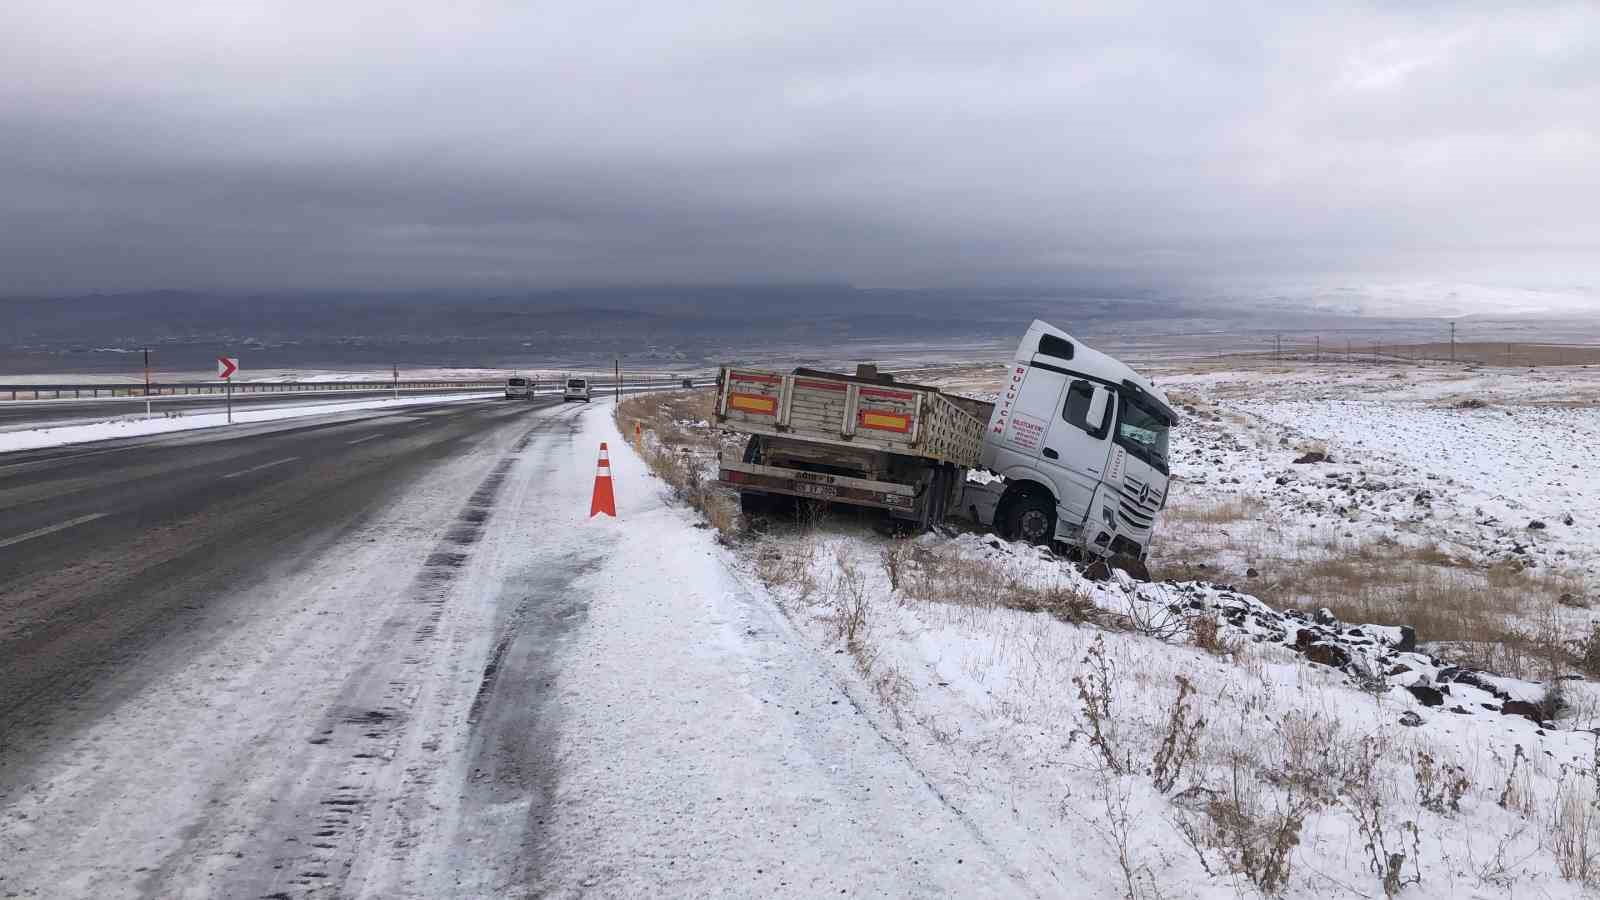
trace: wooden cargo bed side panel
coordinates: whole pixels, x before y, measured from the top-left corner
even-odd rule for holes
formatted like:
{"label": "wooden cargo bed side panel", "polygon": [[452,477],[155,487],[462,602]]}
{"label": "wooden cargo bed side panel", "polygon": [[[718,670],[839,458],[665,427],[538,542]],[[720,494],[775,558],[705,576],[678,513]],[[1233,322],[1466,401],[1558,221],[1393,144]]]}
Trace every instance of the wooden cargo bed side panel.
{"label": "wooden cargo bed side panel", "polygon": [[854,430],[859,437],[892,444],[913,446],[919,436],[919,392],[912,390],[859,386]]}
{"label": "wooden cargo bed side panel", "polygon": [[784,375],[762,370],[730,368],[724,370],[724,391],[718,419],[730,429],[826,444],[866,452],[874,451],[927,458],[964,467],[976,467],[985,423],[933,388],[863,383],[843,377],[834,378],[819,374]]}
{"label": "wooden cargo bed side panel", "polygon": [[743,423],[771,427],[777,423],[782,400],[783,378],[769,373],[729,369],[726,376],[724,412],[729,423]]}
{"label": "wooden cargo bed side panel", "polygon": [[796,376],[793,380],[792,396],[788,424],[796,435],[814,434],[837,438],[843,435],[846,412],[848,391],[845,383]]}

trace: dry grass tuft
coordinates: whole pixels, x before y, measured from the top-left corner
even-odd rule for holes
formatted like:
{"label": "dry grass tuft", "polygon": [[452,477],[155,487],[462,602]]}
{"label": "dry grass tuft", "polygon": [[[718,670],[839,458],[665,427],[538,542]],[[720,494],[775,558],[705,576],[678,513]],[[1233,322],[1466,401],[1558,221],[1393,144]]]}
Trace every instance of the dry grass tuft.
{"label": "dry grass tuft", "polygon": [[1275,608],[1328,609],[1342,621],[1414,627],[1418,640],[1436,644],[1455,662],[1519,677],[1544,680],[1563,668],[1582,667],[1600,674],[1600,641],[1588,641],[1588,635],[1566,634],[1558,608],[1586,595],[1588,587],[1580,575],[1551,569],[1528,569],[1510,565],[1487,567],[1472,564],[1436,546],[1412,546],[1389,539],[1317,542],[1273,554],[1260,534],[1259,501],[1233,499],[1195,506],[1180,505],[1166,512],[1169,540],[1162,552],[1180,561],[1157,566],[1156,578],[1217,580],[1219,571],[1182,563],[1184,556],[1223,556],[1247,559],[1257,575],[1241,586]]}
{"label": "dry grass tuft", "polygon": [[679,391],[643,393],[625,398],[615,408],[614,418],[625,438],[631,441],[635,432],[634,425],[639,424],[641,431],[653,431],[659,443],[672,447],[697,446],[716,449],[709,428],[695,428],[695,423],[712,421],[717,394],[711,388]]}
{"label": "dry grass tuft", "polygon": [[1209,526],[1223,526],[1243,522],[1261,521],[1266,509],[1264,502],[1254,497],[1240,496],[1199,504],[1183,504],[1171,506],[1162,513],[1162,523],[1169,527],[1175,524],[1189,524]]}
{"label": "dry grass tuft", "polygon": [[[1062,584],[1033,585],[1017,579],[990,562],[951,556],[940,556],[917,544],[906,544],[904,552],[891,563],[900,574],[890,574],[904,586],[904,593],[909,599],[985,609],[1006,608],[1029,612],[1043,612],[1070,624],[1112,625],[1116,622],[1095,604],[1089,595]],[[892,565],[886,557],[885,567]]]}
{"label": "dry grass tuft", "polygon": [[676,497],[701,513],[709,524],[725,537],[735,534],[740,524],[737,495],[715,484],[714,458],[720,448],[717,435],[711,428],[699,424],[710,420],[715,400],[714,393],[708,390],[685,391],[643,394],[624,399],[616,408],[614,418],[626,440],[634,441],[635,424],[646,438],[637,449],[652,472],[666,482]]}

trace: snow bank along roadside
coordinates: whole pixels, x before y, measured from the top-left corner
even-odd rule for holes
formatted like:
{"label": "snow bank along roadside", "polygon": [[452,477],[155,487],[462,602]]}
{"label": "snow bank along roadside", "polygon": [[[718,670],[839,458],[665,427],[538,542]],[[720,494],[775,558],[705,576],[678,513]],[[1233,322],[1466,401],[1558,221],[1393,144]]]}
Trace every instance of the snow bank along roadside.
{"label": "snow bank along roadside", "polygon": [[[973,535],[929,535],[907,543],[878,536],[852,519],[831,522],[802,519],[801,525],[725,533],[741,566],[765,585],[793,623],[877,700],[870,708],[896,729],[909,759],[1021,868],[1088,895],[1329,895],[1498,896],[1510,891],[1574,897],[1600,880],[1600,813],[1595,812],[1597,746],[1591,734],[1600,700],[1586,681],[1562,681],[1558,688],[1456,667],[1412,646],[1413,634],[1396,627],[1346,625],[1324,610],[1312,615],[1277,612],[1247,594],[1195,580],[1161,584],[1093,583],[1046,552]],[[662,415],[682,445],[644,436],[679,493],[697,505],[720,437],[683,413]],[[1544,726],[1555,694],[1564,697],[1567,715],[1558,728]]]}
{"label": "snow bank along roadside", "polygon": [[558,723],[549,752],[556,772],[539,830],[533,893],[565,896],[594,891],[607,896],[739,896],[804,895],[955,896],[981,883],[987,896],[1027,896],[1004,848],[991,846],[942,800],[861,712],[834,674],[830,659],[817,659],[767,601],[728,569],[728,556],[685,510],[672,505],[605,412],[583,413],[581,439],[574,441],[572,467],[583,474],[575,487],[585,513],[598,442],[608,442],[619,517],[583,519],[570,526],[593,550],[584,575],[571,584],[574,626],[558,644],[546,649],[554,690],[546,715]]}
{"label": "snow bank along roadside", "polygon": [[[128,418],[90,424],[77,424],[0,433],[0,452],[35,449],[128,437],[138,437],[223,426],[228,424],[227,413],[215,413],[163,415],[150,418]],[[491,392],[480,391],[473,393],[451,394],[422,397],[382,398],[342,403],[320,403],[301,406],[275,406],[271,409],[253,410],[242,408],[233,413],[233,422],[237,424],[272,421],[308,416],[376,409],[396,409],[415,405],[483,400],[496,396]]]}

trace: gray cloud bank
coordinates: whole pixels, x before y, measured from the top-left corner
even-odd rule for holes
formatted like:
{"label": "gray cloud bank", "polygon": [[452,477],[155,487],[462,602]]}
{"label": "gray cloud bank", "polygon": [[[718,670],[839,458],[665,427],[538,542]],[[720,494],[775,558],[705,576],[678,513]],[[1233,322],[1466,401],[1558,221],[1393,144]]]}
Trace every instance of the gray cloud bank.
{"label": "gray cloud bank", "polygon": [[282,290],[768,281],[904,286],[1119,284],[1157,289],[1350,279],[1513,282],[1590,291],[1600,278],[1600,9],[1591,3],[1194,4],[770,3],[461,2],[9,0],[0,18],[0,295],[156,288]]}

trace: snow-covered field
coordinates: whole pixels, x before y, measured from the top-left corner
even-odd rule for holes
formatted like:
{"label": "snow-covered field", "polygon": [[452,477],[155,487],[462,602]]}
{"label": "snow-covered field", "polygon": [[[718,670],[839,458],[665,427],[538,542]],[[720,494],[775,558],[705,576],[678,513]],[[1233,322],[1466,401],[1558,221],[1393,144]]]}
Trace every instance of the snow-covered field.
{"label": "snow-covered field", "polygon": [[[456,458],[325,546],[218,600],[226,615],[194,627],[103,715],[44,754],[34,782],[0,806],[0,891],[27,896],[603,896],[1576,897],[1600,887],[1600,701],[1581,655],[1562,642],[1590,627],[1597,494],[1576,448],[1595,437],[1588,376],[1398,369],[1356,374],[1300,369],[1162,374],[1186,414],[1173,451],[1180,486],[1158,534],[1157,583],[1091,579],[1051,552],[961,530],[897,540],[844,512],[718,532],[678,499],[704,496],[703,471],[722,442],[691,398],[631,448],[604,405],[538,411],[523,430]],[[586,517],[598,442],[609,443],[619,518]],[[1517,437],[1530,428],[1574,443],[1572,460],[1530,449]],[[1484,641],[1516,650],[1479,658]],[[673,471],[655,479],[641,456]]]}
{"label": "snow-covered field", "polygon": [[1600,370],[1472,371],[1442,367],[1385,367],[1352,373],[1329,367],[1304,366],[1280,370],[1170,374],[1161,379],[1185,417],[1173,447],[1175,484],[1152,556],[1157,569],[1172,577],[1201,577],[1239,583],[1281,605],[1329,606],[1352,618],[1387,618],[1416,624],[1422,641],[1476,644],[1473,660],[1527,672],[1544,664],[1527,649],[1542,642],[1581,656],[1598,623],[1589,606],[1600,575],[1600,486],[1586,450],[1600,440]]}
{"label": "snow-covered field", "polygon": [[[1600,490],[1588,452],[1600,435],[1600,371],[1491,371],[1391,366],[1353,373],[1308,365],[1261,371],[1162,372],[1158,379],[1186,412],[1173,448],[1178,486],[1157,538],[1157,583],[1091,582],[1054,555],[977,534],[929,534],[912,541],[888,539],[849,514],[732,537],[728,557],[816,647],[909,760],[1036,894],[1094,896],[1581,896],[1600,885],[1600,693],[1589,682],[1590,599],[1600,563]],[[707,431],[696,452],[702,466],[718,440],[701,421],[677,420],[674,432]],[[981,377],[953,376],[982,394]]]}

